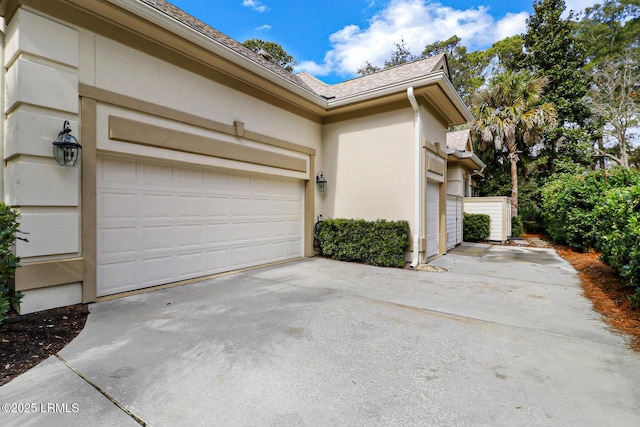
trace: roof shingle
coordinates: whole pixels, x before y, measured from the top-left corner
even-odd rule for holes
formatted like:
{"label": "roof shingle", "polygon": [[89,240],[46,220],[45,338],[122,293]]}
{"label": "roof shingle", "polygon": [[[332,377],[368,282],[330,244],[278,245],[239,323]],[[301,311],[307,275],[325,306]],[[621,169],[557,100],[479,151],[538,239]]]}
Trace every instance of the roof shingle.
{"label": "roof shingle", "polygon": [[470,136],[470,131],[471,130],[467,129],[456,131],[448,132],[446,136],[446,144],[448,148],[453,149],[460,151],[467,151],[467,144],[469,140]]}

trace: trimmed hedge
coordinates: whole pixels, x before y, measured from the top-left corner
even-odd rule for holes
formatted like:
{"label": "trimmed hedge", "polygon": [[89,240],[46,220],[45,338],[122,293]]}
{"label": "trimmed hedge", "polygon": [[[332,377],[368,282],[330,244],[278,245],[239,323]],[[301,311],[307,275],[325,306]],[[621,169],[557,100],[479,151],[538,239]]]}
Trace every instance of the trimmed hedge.
{"label": "trimmed hedge", "polygon": [[388,221],[384,220],[368,221],[357,219],[328,219],[319,223],[317,237],[323,255],[337,260],[354,262],[358,262],[387,267],[404,267],[405,261],[405,252],[409,246],[410,227],[407,221]]}
{"label": "trimmed hedge", "polygon": [[16,293],[9,289],[9,281],[14,277],[15,271],[19,266],[19,258],[14,255],[14,246],[16,239],[27,241],[23,238],[17,237],[19,225],[18,221],[19,215],[13,211],[7,206],[0,201],[0,324],[4,321],[5,315],[9,310],[11,304],[19,302],[23,295],[19,292]]}
{"label": "trimmed hedge", "polygon": [[463,218],[463,239],[466,241],[477,241],[486,240],[490,234],[490,227],[491,219],[489,215],[483,214],[474,214],[464,213]]}
{"label": "trimmed hedge", "polygon": [[634,308],[640,308],[640,184],[632,187],[614,189],[608,192],[603,202],[595,211],[596,218],[600,226],[600,233],[597,238],[597,247],[601,254],[601,260],[605,263],[616,269],[627,285],[635,290],[630,299]]}
{"label": "trimmed hedge", "polygon": [[563,175],[545,185],[542,190],[542,214],[547,232],[554,242],[567,245],[575,249],[586,251],[596,246],[596,240],[602,228],[597,222],[595,208],[602,202],[608,190],[640,184],[640,173],[619,167],[609,170],[599,170],[580,175]]}
{"label": "trimmed hedge", "polygon": [[511,236],[514,237],[521,237],[524,233],[524,229],[523,222],[520,216],[514,216],[516,217],[512,217],[512,223]]}

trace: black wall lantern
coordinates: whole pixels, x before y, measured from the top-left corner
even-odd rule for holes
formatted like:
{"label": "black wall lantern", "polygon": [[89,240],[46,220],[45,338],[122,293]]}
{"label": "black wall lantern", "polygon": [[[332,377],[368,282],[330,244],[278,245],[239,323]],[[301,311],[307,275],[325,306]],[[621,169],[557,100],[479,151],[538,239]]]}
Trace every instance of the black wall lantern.
{"label": "black wall lantern", "polygon": [[56,139],[53,143],[53,154],[57,162],[62,166],[69,167],[73,167],[76,165],[80,155],[81,146],[75,137],[71,134],[71,130],[69,126],[69,121],[64,121],[63,128],[59,133]]}
{"label": "black wall lantern", "polygon": [[316,179],[316,183],[319,191],[321,192],[325,192],[327,184],[327,180],[324,178],[323,173],[324,172],[321,172],[317,175]]}

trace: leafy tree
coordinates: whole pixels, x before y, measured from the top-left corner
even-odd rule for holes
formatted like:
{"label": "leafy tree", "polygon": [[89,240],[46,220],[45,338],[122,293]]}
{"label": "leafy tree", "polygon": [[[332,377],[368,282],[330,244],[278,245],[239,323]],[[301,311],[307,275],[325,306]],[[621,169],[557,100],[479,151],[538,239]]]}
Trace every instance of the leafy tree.
{"label": "leafy tree", "polygon": [[444,41],[437,41],[431,44],[426,45],[421,55],[424,58],[430,57],[445,53],[447,58],[450,80],[463,99],[468,102],[475,91],[485,83],[485,79],[483,73],[484,68],[488,65],[488,57],[484,51],[468,53],[466,47],[461,44],[461,39],[455,35]]}
{"label": "leafy tree", "polygon": [[[584,15],[578,24],[577,37],[586,48],[587,68],[596,80],[596,87],[602,84],[603,77],[596,75],[607,69],[611,72],[611,66],[604,63],[616,62],[623,55],[638,55],[640,39],[640,6],[637,1],[629,0],[607,0],[602,3],[586,9]],[[607,154],[615,155],[620,153],[611,152],[604,145],[604,137],[607,132],[605,127],[607,118],[599,115],[604,104],[600,103],[599,108],[594,108],[593,128],[597,130],[598,138],[597,151],[601,154],[598,156],[601,168],[605,168],[606,158],[612,159]]]}
{"label": "leafy tree", "polygon": [[390,58],[384,62],[384,66],[381,68],[372,64],[368,61],[356,70],[357,74],[362,76],[374,73],[381,70],[400,65],[419,59],[420,58],[412,55],[403,38],[399,43],[394,43],[395,49],[391,54]]}
{"label": "leafy tree", "polygon": [[640,4],[632,0],[606,0],[601,4],[597,4],[592,7],[586,8],[582,19],[578,22],[577,37],[585,48],[588,66],[595,66],[600,62],[610,60],[622,54],[630,49],[637,49],[640,41]]}
{"label": "leafy tree", "polygon": [[243,42],[243,45],[248,48],[257,53],[266,53],[270,61],[278,65],[288,71],[293,73],[294,68],[297,64],[294,58],[285,51],[282,46],[277,43],[265,41],[258,39],[251,39]]}
{"label": "leafy tree", "polygon": [[586,62],[584,49],[575,36],[577,25],[571,12],[565,20],[561,16],[565,8],[565,0],[541,0],[533,2],[534,14],[527,19],[527,32],[523,37],[526,54],[525,65],[539,77],[546,77],[549,82],[543,93],[543,101],[553,103],[557,114],[557,128],[546,133],[545,142],[548,152],[548,169],[550,173],[554,171],[559,142],[563,136],[566,125],[574,126],[583,126],[591,114],[587,104],[582,101],[589,89],[589,79],[584,67]]}
{"label": "leafy tree", "polygon": [[484,147],[492,145],[499,151],[506,151],[507,159],[510,167],[512,210],[512,216],[518,216],[518,174],[517,165],[520,160],[519,156],[525,146],[533,145],[541,140],[547,126],[556,126],[556,112],[554,106],[549,103],[542,103],[542,93],[548,81],[543,78],[536,78],[530,73],[525,71],[519,72],[506,71],[492,79],[487,88],[477,93],[473,100],[472,111],[476,119],[472,126],[472,130]]}
{"label": "leafy tree", "polygon": [[629,167],[629,131],[640,123],[640,70],[637,59],[631,53],[608,62],[603,62],[594,68],[593,86],[589,98],[591,102],[593,111],[600,116],[609,124],[611,129],[608,133],[616,139],[618,156],[614,156],[601,150],[602,154],[625,167]]}
{"label": "leafy tree", "polygon": [[523,68],[526,60],[526,55],[524,51],[524,40],[522,35],[515,35],[494,43],[491,48],[486,51],[486,55],[491,63],[492,69],[492,73],[496,74],[499,72],[508,70],[515,71],[519,70]]}
{"label": "leafy tree", "polygon": [[392,52],[390,59],[384,62],[384,68],[389,68],[395,66],[401,65],[414,60],[418,59],[412,55],[403,38],[399,43],[394,43],[396,50]]}
{"label": "leafy tree", "polygon": [[366,61],[364,65],[357,69],[356,73],[362,76],[374,73],[382,70],[382,68],[373,65],[368,61]]}

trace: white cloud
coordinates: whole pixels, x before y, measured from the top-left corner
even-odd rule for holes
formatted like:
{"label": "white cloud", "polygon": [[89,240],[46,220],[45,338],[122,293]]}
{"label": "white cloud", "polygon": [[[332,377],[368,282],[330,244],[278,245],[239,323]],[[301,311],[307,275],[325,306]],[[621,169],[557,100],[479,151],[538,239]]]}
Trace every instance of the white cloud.
{"label": "white cloud", "polygon": [[585,8],[594,6],[596,4],[600,4],[604,2],[601,0],[565,0],[566,9],[565,14],[571,10],[578,12],[583,11]]}
{"label": "white cloud", "polygon": [[440,40],[445,40],[455,34],[462,39],[462,43],[471,50],[488,47],[494,42],[509,36],[525,32],[527,13],[509,14],[498,20],[491,16],[488,9],[482,6],[463,10],[453,8],[426,0],[391,0],[388,6],[370,19],[368,27],[362,28],[356,25],[349,25],[334,33],[330,37],[332,48],[325,56],[322,65],[312,61],[303,61],[296,67],[296,71],[305,71],[321,76],[334,72],[344,76],[353,75],[358,68],[368,61],[380,67],[395,49],[395,44],[403,40],[414,55],[419,55],[427,44]]}
{"label": "white cloud", "polygon": [[526,32],[526,21],[529,16],[528,12],[522,12],[517,14],[513,14],[509,13],[496,24],[495,34],[496,38],[495,41],[501,40],[508,37]]}
{"label": "white cloud", "polygon": [[263,5],[260,1],[252,0],[243,0],[243,6],[252,8],[253,9],[258,12],[264,12],[268,10],[269,10],[267,6]]}
{"label": "white cloud", "polygon": [[255,29],[258,31],[267,31],[272,29],[272,26],[267,24],[260,26]]}

